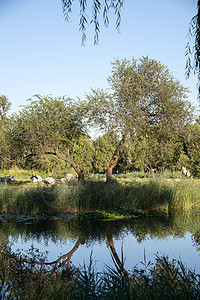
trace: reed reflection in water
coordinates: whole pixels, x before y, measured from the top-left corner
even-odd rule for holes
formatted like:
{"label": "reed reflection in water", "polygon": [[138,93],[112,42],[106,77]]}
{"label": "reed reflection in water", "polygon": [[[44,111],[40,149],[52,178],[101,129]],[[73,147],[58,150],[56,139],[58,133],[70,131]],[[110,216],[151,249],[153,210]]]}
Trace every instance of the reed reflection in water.
{"label": "reed reflection in water", "polygon": [[48,251],[47,261],[54,261],[63,255],[75,249],[70,258],[72,264],[76,266],[83,266],[84,262],[88,266],[91,252],[98,270],[104,268],[105,264],[112,265],[111,250],[108,240],[112,240],[118,258],[121,259],[122,248],[125,259],[125,270],[131,270],[137,263],[141,269],[145,260],[154,262],[156,254],[169,256],[170,259],[174,258],[179,259],[188,267],[196,270],[196,272],[200,272],[200,262],[199,251],[200,245],[199,241],[200,215],[196,213],[194,214],[184,214],[172,215],[165,218],[146,218],[123,222],[122,221],[108,222],[97,222],[79,219],[73,220],[66,222],[61,220],[31,223],[27,224],[17,223],[13,220],[6,223],[0,223],[0,235],[1,239],[6,239],[13,244],[12,249],[15,250],[19,249],[28,250],[32,246],[42,252]]}

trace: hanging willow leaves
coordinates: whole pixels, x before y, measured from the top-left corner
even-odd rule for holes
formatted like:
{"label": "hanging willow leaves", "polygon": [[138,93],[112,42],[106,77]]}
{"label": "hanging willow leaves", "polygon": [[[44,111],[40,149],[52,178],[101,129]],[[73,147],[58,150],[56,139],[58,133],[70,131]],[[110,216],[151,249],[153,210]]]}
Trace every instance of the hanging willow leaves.
{"label": "hanging willow leaves", "polygon": [[[87,24],[93,24],[94,28],[94,44],[98,44],[99,40],[100,28],[100,19],[102,16],[103,24],[107,27],[109,24],[109,14],[112,9],[116,17],[115,25],[118,30],[121,22],[121,10],[124,5],[125,0],[106,0],[102,1],[98,0],[93,0],[89,2],[86,0],[79,0],[79,29],[82,34],[82,43],[84,46],[86,39],[86,28]],[[64,16],[67,22],[70,20],[70,16],[72,12],[72,8],[75,1],[73,0],[62,0],[62,4]],[[88,10],[88,3],[90,3],[90,7]],[[90,9],[91,13],[88,13]]]}
{"label": "hanging willow leaves", "polygon": [[198,93],[198,97],[200,101],[200,0],[198,0],[197,3],[197,13],[192,19],[189,26],[188,38],[188,42],[186,46],[186,51],[185,53],[187,58],[186,63],[186,73],[185,71],[186,78],[189,78],[191,74],[192,73],[197,76],[198,81],[197,83]]}

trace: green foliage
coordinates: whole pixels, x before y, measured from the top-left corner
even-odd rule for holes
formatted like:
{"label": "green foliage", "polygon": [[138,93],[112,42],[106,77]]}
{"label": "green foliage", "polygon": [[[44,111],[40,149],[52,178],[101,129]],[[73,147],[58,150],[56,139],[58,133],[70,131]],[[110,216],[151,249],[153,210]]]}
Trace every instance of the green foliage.
{"label": "green foliage", "polygon": [[0,133],[1,131],[0,138],[0,169],[7,167],[8,163],[7,165],[6,159],[9,153],[8,136],[7,137],[8,133],[7,122],[3,121],[5,120],[0,119]]}
{"label": "green foliage", "polygon": [[131,62],[125,59],[120,61],[116,60],[113,64],[112,74],[109,78],[108,81],[113,91],[114,110],[113,124],[115,120],[117,126],[119,126],[124,129],[123,131],[129,130],[131,136],[135,135],[135,129],[144,129],[151,132],[152,128],[156,129],[159,135],[163,136],[167,134],[168,139],[170,135],[174,135],[171,129],[177,130],[181,128],[181,124],[186,124],[191,121],[191,104],[185,100],[188,91],[170,73],[168,68],[159,62],[148,57],[142,57],[138,62],[133,58]]}
{"label": "green foliage", "polygon": [[188,163],[189,159],[187,155],[183,152],[183,144],[180,140],[180,136],[176,135],[171,139],[166,137],[160,138],[156,135],[153,131],[151,134],[145,136],[141,135],[134,141],[134,146],[132,152],[133,153],[132,157],[133,165],[140,169],[147,170],[146,165],[145,159],[147,159],[152,166],[156,171],[162,172],[165,170],[169,169],[173,171],[180,170],[184,167],[188,167]]}
{"label": "green foliage", "polygon": [[189,158],[189,165],[191,172],[194,177],[200,177],[200,126],[199,122],[194,123],[196,124],[190,125],[189,129],[189,133],[187,139],[186,138],[188,156]]}
{"label": "green foliage", "polygon": [[178,161],[177,161],[175,166],[174,166],[177,170],[181,170],[183,166],[184,167],[187,169],[190,169],[190,163],[188,155],[186,155],[184,151],[180,151],[179,154]]}
{"label": "green foliage", "polygon": [[94,166],[94,171],[97,173],[104,173],[107,171],[109,163],[112,157],[112,155],[117,146],[118,141],[116,135],[112,132],[107,132],[107,133],[99,137],[93,141],[93,143],[95,150],[95,156],[93,164]]}
{"label": "green foliage", "polygon": [[[168,169],[173,171],[180,170],[183,166],[188,168],[194,177],[198,177],[200,172],[199,151],[199,123],[192,124],[193,114],[193,109],[190,103],[186,100],[188,90],[181,85],[179,81],[174,78],[167,67],[155,60],[148,57],[143,57],[138,60],[116,60],[113,64],[112,73],[108,80],[111,92],[100,90],[93,90],[91,94],[86,97],[87,101],[75,101],[66,97],[54,98],[50,96],[45,97],[37,95],[17,114],[8,119],[6,114],[10,104],[5,96],[2,96],[2,117],[0,121],[0,168],[6,168],[9,162],[18,162],[18,167],[26,169],[37,169],[41,172],[51,175],[77,172],[79,179],[84,179],[84,173],[107,173],[107,181],[111,176],[114,167],[115,173],[137,169],[141,171],[146,171],[146,160],[157,171]],[[88,125],[96,125],[104,131],[104,135],[91,142],[87,133]]]}
{"label": "green foliage", "polygon": [[[24,255],[18,252],[14,254],[8,246],[3,246],[5,247],[1,247],[0,260],[0,275],[1,299],[50,299],[51,297],[54,299],[64,299],[63,294],[71,293],[74,287],[75,272],[72,271],[71,273],[66,271],[64,276],[60,274],[56,276],[48,271],[48,268],[44,266],[45,255],[41,254],[35,249],[31,249]],[[37,260],[40,263],[37,266]],[[71,275],[74,274],[74,280]],[[66,284],[69,279],[70,283]],[[65,280],[62,278],[65,277]]]}
{"label": "green foliage", "polygon": [[82,168],[87,174],[89,173],[93,173],[93,165],[95,157],[95,151],[94,146],[92,140],[87,137],[82,137],[73,144],[71,157],[78,165],[82,167]]}
{"label": "green foliage", "polygon": [[7,116],[7,114],[10,108],[11,104],[5,95],[1,95],[3,96],[0,96],[0,137],[0,169],[3,168],[7,167],[8,163],[7,165],[6,158],[8,157],[9,151],[10,150],[9,147],[10,140],[9,133],[9,120]]}
{"label": "green foliage", "polygon": [[[17,164],[24,169],[31,170],[32,175],[33,173],[36,174],[36,173],[45,174],[45,177],[50,176],[58,176],[58,174],[62,174],[66,174],[66,162],[53,155],[42,155],[40,156],[34,157],[34,156],[29,158],[24,161],[21,161],[21,162]],[[63,177],[65,175],[61,176]]]}
{"label": "green foliage", "polygon": [[179,181],[175,183],[177,184],[172,186],[172,199],[170,204],[170,208],[173,209],[183,209],[181,210],[193,209],[197,208],[199,205],[200,193],[199,188],[199,184],[200,184],[199,180],[192,179],[188,181],[186,178],[185,180]]}
{"label": "green foliage", "polygon": [[148,211],[143,211],[138,209],[134,210],[126,209],[115,209],[111,210],[106,210],[100,211],[98,210],[81,214],[81,216],[82,216],[87,219],[91,219],[104,221],[125,220],[137,218],[142,217],[159,215],[159,213]]}
{"label": "green foliage", "polygon": [[7,118],[7,114],[11,106],[11,102],[9,102],[7,97],[5,95],[1,95],[0,98],[0,120],[6,119]]}
{"label": "green foliage", "polygon": [[[37,169],[42,172],[50,175],[67,172],[78,174],[78,179],[84,179],[84,173],[107,173],[107,181],[111,176],[113,168],[116,172],[138,169],[142,171],[146,170],[145,159],[149,162],[154,169],[162,172],[166,169],[175,170],[180,170],[183,166],[188,168],[195,177],[199,176],[199,123],[191,124],[193,117],[193,109],[190,103],[186,100],[188,91],[171,74],[168,68],[157,61],[148,57],[142,57],[138,61],[134,59],[130,60],[114,60],[111,76],[107,79],[110,85],[110,93],[102,90],[93,90],[91,94],[86,97],[87,101],[75,101],[66,97],[54,98],[50,96],[44,96],[37,95],[18,113],[9,118],[3,117],[0,121],[0,168],[6,168],[9,162],[18,162],[18,167],[26,169]],[[96,125],[104,131],[104,135],[91,142],[87,133],[88,125]],[[5,96],[2,101],[4,100],[2,116],[6,116],[7,109],[9,109],[9,104]]]}
{"label": "green foliage", "polygon": [[66,149],[66,145],[71,144],[82,135],[84,134],[85,129],[85,125],[83,124],[81,108],[79,104],[69,98],[63,97],[57,98],[53,98],[49,96],[44,97],[37,95],[31,100],[30,104],[25,106],[20,113],[13,116],[13,135],[17,146],[20,142],[23,146],[20,150],[26,151],[25,153],[32,151],[36,154],[41,154],[50,151],[54,152],[59,147]]}
{"label": "green foliage", "polygon": [[140,171],[133,172],[135,171],[131,172],[128,172],[124,173],[114,174],[112,177],[116,179],[123,180],[121,181],[126,180],[128,180],[133,181],[134,179],[145,178],[150,178],[152,177],[150,172]]}
{"label": "green foliage", "polygon": [[195,299],[199,297],[199,276],[184,266],[181,261],[174,260],[170,261],[168,257],[161,257],[157,256],[155,266],[151,267],[143,272],[135,268],[136,275],[135,282],[136,282],[135,287],[135,296],[140,295],[141,299],[145,299],[147,294],[149,299]]}
{"label": "green foliage", "polygon": [[74,169],[79,175],[80,179],[84,173],[70,157],[70,150],[77,141],[82,137],[86,135],[86,123],[84,123],[84,104],[80,101],[78,103],[69,98],[63,97],[57,98],[53,98],[50,96],[43,97],[37,94],[28,106],[27,104],[18,114],[13,115],[12,119],[11,130],[13,139],[12,152],[12,159],[14,160],[18,159],[19,161],[25,158],[29,158],[33,156],[49,155],[53,155],[70,163]]}
{"label": "green foliage", "polygon": [[[155,60],[148,57],[143,57],[137,61],[133,58],[132,60],[116,60],[113,64],[112,73],[108,80],[111,89],[111,93],[101,90],[92,90],[91,94],[87,95],[88,105],[88,118],[92,123],[98,125],[102,129],[115,132],[118,137],[119,141],[112,155],[107,173],[107,179],[109,179],[114,165],[121,149],[127,140],[140,141],[141,143],[139,147],[142,153],[149,158],[151,164],[159,169],[169,168],[177,162],[179,154],[182,149],[180,139],[184,134],[186,125],[191,123],[193,119],[193,109],[189,101],[186,100],[188,90],[181,85],[179,81],[174,78],[167,67]],[[138,164],[141,160],[140,151],[138,150],[139,155],[134,155]]]}

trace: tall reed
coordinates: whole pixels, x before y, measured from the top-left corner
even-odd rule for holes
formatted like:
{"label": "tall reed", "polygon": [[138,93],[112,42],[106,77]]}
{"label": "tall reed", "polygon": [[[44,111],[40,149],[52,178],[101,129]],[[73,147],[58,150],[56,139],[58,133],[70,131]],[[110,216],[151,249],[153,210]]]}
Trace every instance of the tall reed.
{"label": "tall reed", "polygon": [[111,182],[107,183],[103,181],[89,181],[72,184],[57,184],[51,187],[38,185],[30,186],[4,183],[0,183],[0,209],[1,213],[13,213],[17,214],[24,213],[24,214],[45,213],[51,214],[60,212],[67,213],[76,213],[94,210],[117,209],[132,209],[155,210],[163,211],[167,212],[171,210],[200,209],[200,181],[196,179],[183,179],[179,181],[162,179],[144,179],[138,180],[136,179],[131,181],[112,180]]}

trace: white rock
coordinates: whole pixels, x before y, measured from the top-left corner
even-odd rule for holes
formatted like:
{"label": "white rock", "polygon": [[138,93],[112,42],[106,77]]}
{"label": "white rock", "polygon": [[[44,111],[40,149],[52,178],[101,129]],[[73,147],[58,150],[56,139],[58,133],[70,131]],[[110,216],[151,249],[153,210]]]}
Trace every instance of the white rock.
{"label": "white rock", "polygon": [[66,177],[66,181],[69,182],[77,182],[77,179],[75,175],[73,174],[67,174]]}
{"label": "white rock", "polygon": [[66,178],[61,178],[61,183],[66,183],[67,179],[66,181]]}
{"label": "white rock", "polygon": [[56,182],[54,178],[52,177],[48,177],[44,179],[44,183],[45,182],[49,184],[54,184]]}

